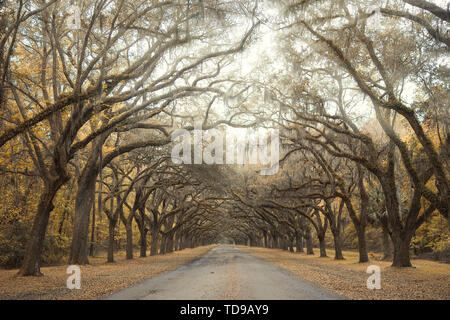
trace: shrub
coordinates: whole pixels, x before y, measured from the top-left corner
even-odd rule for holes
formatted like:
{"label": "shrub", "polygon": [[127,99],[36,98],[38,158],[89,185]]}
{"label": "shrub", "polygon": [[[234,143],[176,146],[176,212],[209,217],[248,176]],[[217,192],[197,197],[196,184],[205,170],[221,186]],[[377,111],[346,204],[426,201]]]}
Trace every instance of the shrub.
{"label": "shrub", "polygon": [[450,242],[448,239],[445,241],[439,242],[436,246],[432,254],[433,261],[434,260],[439,261],[443,261],[447,263],[450,263]]}
{"label": "shrub", "polygon": [[[24,257],[25,248],[31,228],[29,224],[22,221],[18,220],[13,223],[4,224],[0,224],[0,266],[8,269],[19,268]],[[48,232],[44,241],[42,260],[42,265],[52,265],[61,263],[68,254],[69,250],[70,242],[68,238],[49,232]]]}

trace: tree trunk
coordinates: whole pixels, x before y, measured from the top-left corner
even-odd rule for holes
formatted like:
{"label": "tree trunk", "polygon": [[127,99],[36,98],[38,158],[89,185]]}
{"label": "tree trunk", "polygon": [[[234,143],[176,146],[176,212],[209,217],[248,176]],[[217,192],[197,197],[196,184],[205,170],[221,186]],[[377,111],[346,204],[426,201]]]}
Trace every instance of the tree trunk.
{"label": "tree trunk", "polygon": [[173,238],[174,244],[174,251],[179,251],[179,233],[177,232],[176,231]]}
{"label": "tree trunk", "polygon": [[358,187],[360,194],[360,217],[361,218],[357,219],[352,206],[350,199],[344,200],[348,209],[350,207],[349,213],[351,213],[352,221],[357,232],[358,241],[359,259],[360,263],[368,262],[369,260],[367,252],[366,241],[366,235],[365,235],[367,220],[368,213],[369,197],[366,191],[364,184],[364,179],[365,171],[363,171],[360,165],[357,166],[358,172]]}
{"label": "tree trunk", "polygon": [[93,257],[94,255],[94,250],[95,232],[95,226],[96,220],[95,222],[96,214],[95,207],[96,209],[95,202],[95,193],[94,195],[94,199],[92,209],[92,214],[91,233],[91,238],[89,252],[89,256]]}
{"label": "tree trunk", "polygon": [[390,240],[388,231],[383,225],[382,227],[382,231],[383,251],[383,256],[382,260],[391,260],[392,258],[392,249],[391,240]]}
{"label": "tree trunk", "polygon": [[183,242],[183,247],[186,248],[191,248],[191,240],[190,238],[186,236]]}
{"label": "tree trunk", "polygon": [[410,239],[412,238],[407,236],[405,237],[394,236],[392,239],[394,246],[394,254],[392,266],[395,267],[412,267],[412,265],[410,259]]}
{"label": "tree trunk", "polygon": [[366,228],[362,227],[358,230],[358,241],[359,259],[359,263],[369,262],[367,261],[369,261],[366,244],[365,229]]}
{"label": "tree trunk", "polygon": [[73,225],[72,240],[69,260],[69,264],[78,264],[83,265],[89,263],[88,258],[88,243],[89,233],[90,215],[92,207],[94,203],[95,181],[97,176],[96,173],[90,174],[89,168],[85,168],[82,174],[78,180],[78,186],[75,203],[75,213]]}
{"label": "tree trunk", "polygon": [[182,250],[186,248],[186,238],[184,234],[184,232],[180,237],[180,243],[179,247],[181,251]]}
{"label": "tree trunk", "polygon": [[50,213],[53,209],[53,199],[59,187],[56,183],[53,185],[48,187],[41,196],[37,210],[36,216],[35,216],[31,232],[31,236],[27,243],[24,259],[21,267],[18,273],[21,276],[42,276],[40,270],[41,256],[46,230],[48,224]]}
{"label": "tree trunk", "polygon": [[265,248],[269,248],[268,239],[268,237],[267,232],[263,232],[263,245]]}
{"label": "tree trunk", "polygon": [[[91,208],[94,204],[95,200],[95,185],[98,174],[102,178],[101,171],[103,165],[102,145],[110,133],[104,133],[96,138],[92,143],[92,148],[88,160],[83,169],[78,179],[78,187],[75,204],[75,216],[73,224],[73,235],[69,260],[69,263],[74,264],[88,264],[88,244],[89,224]],[[101,205],[102,183],[99,184],[98,212],[100,217],[102,213]]]}
{"label": "tree trunk", "polygon": [[303,239],[300,233],[298,231],[296,234],[296,252],[301,253],[299,252],[303,253],[304,251],[303,243]]}
{"label": "tree trunk", "polygon": [[165,254],[166,252],[166,243],[167,237],[164,233],[161,238],[160,247],[160,252],[158,253],[162,254]]}
{"label": "tree trunk", "polygon": [[147,230],[145,227],[145,225],[142,226],[141,225],[139,229],[140,233],[140,257],[146,257],[147,247],[147,240],[146,233],[147,235]]}
{"label": "tree trunk", "polygon": [[397,197],[397,191],[395,181],[395,176],[391,175],[385,175],[385,181],[381,180],[384,192],[386,209],[388,214],[388,223],[384,222],[385,227],[391,226],[391,231],[390,235],[394,248],[394,254],[392,266],[397,267],[411,267],[409,249],[411,238],[415,230],[415,223],[411,224],[409,218],[411,218],[412,210],[414,210],[418,215],[420,208],[420,203],[416,202],[416,207],[410,207],[407,222],[408,230],[402,223],[399,217],[401,217],[399,201]]}
{"label": "tree trunk", "polygon": [[130,219],[126,226],[126,242],[127,240],[126,247],[126,259],[133,259],[133,240],[132,223],[132,219]]}
{"label": "tree trunk", "polygon": [[280,240],[282,241],[280,241],[281,245],[281,249],[284,250],[288,250],[288,242],[286,238],[284,237],[283,236]]}
{"label": "tree trunk", "polygon": [[327,257],[326,248],[325,236],[323,235],[319,236],[318,237],[319,241],[320,253],[320,257]]}
{"label": "tree trunk", "polygon": [[290,252],[294,252],[294,241],[292,240],[290,241],[289,250]]}
{"label": "tree trunk", "polygon": [[270,248],[274,249],[277,248],[276,239],[274,236],[272,236],[268,239],[270,240],[269,244],[270,242]]}
{"label": "tree trunk", "polygon": [[167,239],[166,244],[166,253],[170,253],[174,251],[174,235],[172,234],[170,234]]}
{"label": "tree trunk", "polygon": [[313,241],[312,237],[311,232],[312,231],[308,230],[306,236],[306,254],[311,255],[315,254],[314,253],[313,246]]}
{"label": "tree trunk", "polygon": [[334,259],[337,260],[344,260],[344,259],[342,251],[341,241],[339,233],[336,231],[334,232],[332,232],[334,241],[335,256]]}
{"label": "tree trunk", "polygon": [[150,254],[151,256],[159,254],[158,253],[158,244],[159,232],[159,228],[155,227],[152,227],[151,232],[151,243]]}
{"label": "tree trunk", "polygon": [[109,234],[108,245],[107,258],[107,262],[110,263],[114,262],[114,239],[115,223],[111,221],[109,223]]}
{"label": "tree trunk", "polygon": [[279,249],[283,249],[284,243],[283,244],[283,239],[281,237],[277,236],[276,240],[277,248]]}
{"label": "tree trunk", "polygon": [[185,237],[183,233],[181,235],[180,233],[179,240],[179,250],[183,250],[185,247]]}

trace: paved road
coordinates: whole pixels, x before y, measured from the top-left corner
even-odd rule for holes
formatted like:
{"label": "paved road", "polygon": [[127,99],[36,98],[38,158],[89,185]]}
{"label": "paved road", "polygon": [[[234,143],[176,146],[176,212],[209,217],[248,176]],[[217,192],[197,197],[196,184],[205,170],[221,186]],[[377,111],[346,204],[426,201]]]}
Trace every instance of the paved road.
{"label": "paved road", "polygon": [[120,291],[104,298],[113,300],[121,299],[163,300],[167,299],[182,300],[213,300],[217,299],[232,300],[239,299],[260,300],[333,299],[343,299],[343,298],[272,264],[229,245],[222,245],[213,249],[201,258],[193,261],[174,270],[143,281],[132,287]]}

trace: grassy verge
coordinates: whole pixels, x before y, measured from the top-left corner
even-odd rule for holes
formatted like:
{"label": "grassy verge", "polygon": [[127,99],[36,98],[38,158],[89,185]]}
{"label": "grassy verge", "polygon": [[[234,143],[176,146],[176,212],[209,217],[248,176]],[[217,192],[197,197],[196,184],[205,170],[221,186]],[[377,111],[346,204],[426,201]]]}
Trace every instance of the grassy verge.
{"label": "grassy verge", "polygon": [[0,299],[96,299],[132,285],[140,281],[161,273],[169,271],[202,256],[215,246],[214,245],[179,251],[164,255],[160,255],[143,258],[136,258],[132,260],[126,260],[124,252],[116,253],[116,263],[105,263],[105,257],[102,256],[90,259],[90,265],[81,266],[81,289],[69,290],[66,286],[66,282],[69,275],[65,273],[67,266],[44,267],[40,271],[44,273],[44,277],[16,277],[17,270],[0,270]]}
{"label": "grassy verge", "polygon": [[[415,259],[412,262],[415,268],[390,268],[391,262],[377,260],[378,256],[372,255],[370,263],[358,263],[358,252],[344,251],[345,260],[338,261],[333,259],[333,252],[328,249],[328,253],[332,257],[319,258],[317,253],[313,256],[300,253],[293,253],[277,249],[270,249],[241,246],[237,246],[239,249],[264,259],[296,274],[303,278],[314,282],[335,292],[353,299],[439,299],[450,300],[450,265],[448,264],[425,260]],[[372,264],[381,267],[381,290],[371,290],[367,289],[366,281],[370,275],[366,273],[367,267]]]}

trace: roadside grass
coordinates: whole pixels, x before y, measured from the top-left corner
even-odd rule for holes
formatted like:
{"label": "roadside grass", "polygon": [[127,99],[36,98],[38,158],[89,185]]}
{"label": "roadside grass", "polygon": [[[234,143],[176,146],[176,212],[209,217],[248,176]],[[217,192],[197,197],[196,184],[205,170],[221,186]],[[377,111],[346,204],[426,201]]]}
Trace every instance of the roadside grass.
{"label": "roadside grass", "polygon": [[[412,263],[415,268],[399,268],[391,267],[391,261],[380,261],[380,254],[369,253],[370,262],[366,263],[358,263],[358,253],[353,251],[343,251],[345,260],[334,260],[334,250],[327,250],[328,257],[320,258],[317,251],[314,255],[307,255],[303,253],[293,253],[279,249],[270,249],[257,247],[235,246],[240,249],[277,265],[292,272],[305,279],[311,281],[337,293],[352,299],[384,299],[388,300],[395,299],[420,300],[427,299],[450,300],[450,264],[413,258]],[[369,265],[378,265],[381,270],[381,290],[367,290],[367,280],[370,275],[366,271]]]}
{"label": "roadside grass", "polygon": [[104,254],[90,259],[90,265],[81,266],[81,289],[68,290],[66,284],[67,279],[70,275],[66,273],[67,265],[62,266],[42,267],[41,272],[45,275],[41,277],[16,277],[18,270],[0,270],[0,300],[13,299],[42,299],[47,300],[60,299],[64,300],[81,299],[97,299],[132,285],[161,273],[169,271],[202,256],[217,245],[211,245],[190,249],[186,249],[163,255],[150,256],[145,258],[136,257],[131,260],[125,260],[125,251],[120,251],[115,254],[115,263],[106,263]]}

